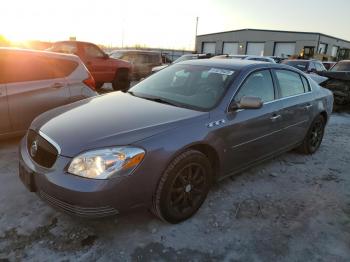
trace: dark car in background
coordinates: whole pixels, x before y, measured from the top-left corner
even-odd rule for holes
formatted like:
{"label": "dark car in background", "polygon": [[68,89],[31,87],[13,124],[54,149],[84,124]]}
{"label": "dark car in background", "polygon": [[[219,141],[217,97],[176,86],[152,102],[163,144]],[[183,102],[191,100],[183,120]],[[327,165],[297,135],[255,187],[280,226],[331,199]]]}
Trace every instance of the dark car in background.
{"label": "dark car in background", "polygon": [[235,174],[265,160],[295,148],[306,154],[313,154],[320,146],[326,124],[332,111],[333,97],[330,91],[321,87],[299,70],[282,65],[252,61],[217,59],[205,59],[178,63],[150,76],[133,87],[127,93],[117,92],[78,102],[45,113],[35,120],[20,145],[20,177],[29,190],[35,192],[43,199],[60,210],[80,216],[98,217],[122,213],[132,209],[145,208],[151,209],[156,216],[171,223],[178,223],[192,216],[202,205],[213,182]]}
{"label": "dark car in background", "polygon": [[350,104],[350,60],[345,60],[337,62],[329,71],[321,72],[317,73],[324,78],[322,81],[319,81],[321,86],[329,89],[333,92],[336,105],[341,105]]}
{"label": "dark car in background", "polygon": [[96,88],[102,87],[104,83],[112,83],[113,89],[125,91],[129,88],[130,84],[130,75],[132,70],[132,66],[129,62],[117,59],[111,58],[103,50],[93,43],[77,41],[62,41],[58,42],[55,42],[52,47],[48,49],[49,51],[56,52],[72,54],[79,56],[91,73],[94,78],[96,82]]}
{"label": "dark car in background", "polygon": [[[181,56],[177,59],[175,60],[170,64],[175,64],[181,62],[189,60],[204,59],[210,58],[213,56],[210,54],[186,54]],[[163,65],[152,68],[152,73],[155,73],[169,66],[169,64],[165,64],[167,65]]]}
{"label": "dark car in background", "polygon": [[49,52],[4,48],[0,48],[0,138],[16,135],[23,135],[35,117],[44,112],[53,108],[97,95],[95,91],[94,80],[91,75],[82,62],[77,56],[51,53]]}
{"label": "dark car in background", "polygon": [[305,73],[312,74],[316,74],[319,72],[327,71],[322,62],[315,60],[294,59],[293,59],[291,60],[285,60],[280,63],[291,66],[300,70],[304,72]]}
{"label": "dark car in background", "polygon": [[160,52],[155,51],[133,50],[118,50],[110,52],[110,57],[128,61],[132,64],[133,68],[132,79],[139,80],[150,75],[153,67],[158,66],[162,64],[163,59]]}
{"label": "dark car in background", "polygon": [[323,61],[322,63],[326,69],[326,70],[330,70],[336,63],[336,62],[327,61]]}

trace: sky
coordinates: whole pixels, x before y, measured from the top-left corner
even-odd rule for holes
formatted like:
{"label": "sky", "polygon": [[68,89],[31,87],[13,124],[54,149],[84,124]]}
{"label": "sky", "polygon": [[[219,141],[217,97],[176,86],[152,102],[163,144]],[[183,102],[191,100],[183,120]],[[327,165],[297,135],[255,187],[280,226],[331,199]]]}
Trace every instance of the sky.
{"label": "sky", "polygon": [[202,34],[247,28],[319,32],[350,40],[350,13],[350,0],[205,0],[64,0],[1,0],[0,11],[0,34],[13,41],[35,40],[52,41],[65,40],[74,35],[78,40],[87,41],[108,46],[138,46],[157,47],[193,50],[195,41],[196,17],[199,17],[198,34]]}

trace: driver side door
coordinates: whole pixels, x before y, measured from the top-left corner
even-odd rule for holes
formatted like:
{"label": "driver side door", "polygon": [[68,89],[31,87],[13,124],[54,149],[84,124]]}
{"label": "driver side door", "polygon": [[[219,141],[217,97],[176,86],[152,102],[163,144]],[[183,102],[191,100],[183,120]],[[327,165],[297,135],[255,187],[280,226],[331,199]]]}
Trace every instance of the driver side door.
{"label": "driver side door", "polygon": [[220,136],[225,139],[225,144],[230,146],[227,148],[224,171],[226,173],[232,173],[249,166],[253,163],[268,157],[279,151],[282,146],[279,140],[281,125],[281,111],[283,107],[282,102],[276,100],[277,94],[274,82],[271,73],[269,69],[254,71],[249,75],[241,86],[233,99],[235,102],[239,102],[242,97],[247,96],[252,96],[261,98],[263,102],[263,106],[258,109],[240,109],[228,113],[227,118],[226,127],[222,128]]}

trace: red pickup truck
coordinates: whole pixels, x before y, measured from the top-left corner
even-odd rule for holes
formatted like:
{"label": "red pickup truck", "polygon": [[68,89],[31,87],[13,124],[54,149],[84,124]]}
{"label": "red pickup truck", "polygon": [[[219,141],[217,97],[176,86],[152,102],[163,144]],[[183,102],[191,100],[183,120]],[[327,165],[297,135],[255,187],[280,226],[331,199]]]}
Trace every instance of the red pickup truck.
{"label": "red pickup truck", "polygon": [[72,54],[79,56],[91,73],[96,83],[96,88],[100,88],[105,83],[112,83],[113,89],[116,90],[120,90],[124,91],[128,89],[130,85],[130,75],[132,67],[131,63],[123,60],[111,58],[105,53],[96,45],[88,42],[74,41],[61,41],[53,44],[53,45],[49,50],[53,52],[67,53]]}

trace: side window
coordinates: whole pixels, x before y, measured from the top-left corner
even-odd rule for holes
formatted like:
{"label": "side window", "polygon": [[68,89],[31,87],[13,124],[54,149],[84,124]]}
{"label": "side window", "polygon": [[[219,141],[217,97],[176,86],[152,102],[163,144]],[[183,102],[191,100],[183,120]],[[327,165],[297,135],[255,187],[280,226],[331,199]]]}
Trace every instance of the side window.
{"label": "side window", "polygon": [[281,95],[281,97],[287,97],[304,93],[305,92],[304,87],[301,76],[297,73],[287,70],[275,70],[276,76],[277,79],[279,84]]}
{"label": "side window", "polygon": [[53,59],[50,59],[55,77],[60,78],[69,76],[77,67],[78,66],[78,62],[70,60],[55,58],[51,58]]}
{"label": "side window", "polygon": [[319,71],[325,71],[326,70],[324,66],[320,63],[315,63],[316,67],[316,70]]}
{"label": "side window", "polygon": [[308,71],[311,71],[316,70],[315,63],[314,62],[310,62],[309,64]]}
{"label": "side window", "polygon": [[85,45],[84,47],[85,53],[86,53],[88,57],[96,58],[100,58],[104,57],[104,53],[96,46],[89,44],[90,45]]}
{"label": "side window", "polygon": [[255,72],[250,75],[243,84],[238,92],[235,97],[235,101],[239,102],[242,97],[247,96],[253,96],[261,98],[264,102],[268,102],[274,100],[275,97],[274,92],[274,87],[271,75],[269,70],[260,70],[262,71]]}
{"label": "side window", "polygon": [[4,74],[6,77],[5,82],[10,83],[32,81],[44,80],[51,79],[55,78],[55,76],[50,63],[46,58],[29,54],[13,54],[10,59],[8,59],[4,69]]}
{"label": "side window", "polygon": [[302,81],[304,86],[304,88],[306,92],[311,91],[311,90],[308,80],[303,76],[301,76]]}

